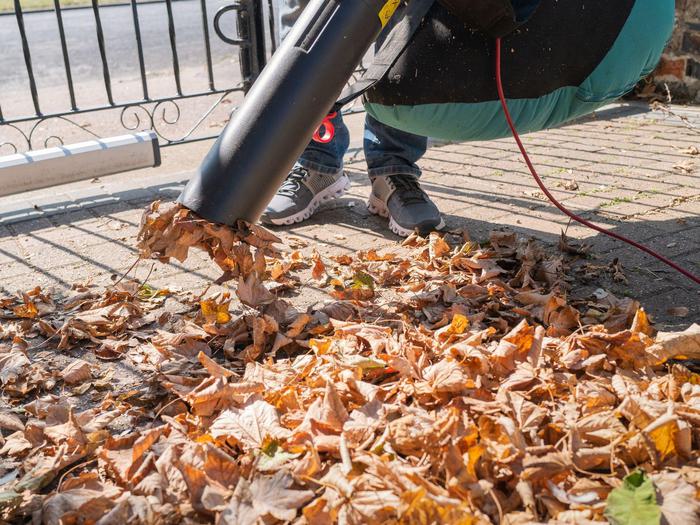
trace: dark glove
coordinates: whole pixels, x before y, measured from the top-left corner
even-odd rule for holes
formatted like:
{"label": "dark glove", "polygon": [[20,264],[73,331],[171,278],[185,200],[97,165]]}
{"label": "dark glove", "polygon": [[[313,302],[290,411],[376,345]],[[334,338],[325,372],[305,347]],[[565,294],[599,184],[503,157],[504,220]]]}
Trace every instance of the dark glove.
{"label": "dark glove", "polygon": [[438,1],[456,17],[462,21],[471,29],[479,31],[496,38],[505,36],[527,21],[539,3],[539,0],[514,0],[518,7],[517,12],[511,0],[440,0]]}

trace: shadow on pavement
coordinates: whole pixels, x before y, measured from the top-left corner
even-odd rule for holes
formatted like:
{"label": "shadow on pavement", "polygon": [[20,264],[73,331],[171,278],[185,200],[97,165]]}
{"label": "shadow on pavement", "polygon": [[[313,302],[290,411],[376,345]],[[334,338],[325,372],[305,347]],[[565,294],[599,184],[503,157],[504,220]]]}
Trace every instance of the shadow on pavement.
{"label": "shadow on pavement", "polygon": [[[572,294],[585,296],[599,287],[639,299],[662,326],[683,326],[700,319],[700,287],[653,259],[620,242],[584,228],[570,224],[549,202],[531,194],[538,190],[510,144],[499,141],[476,145],[446,145],[431,149],[426,156],[423,186],[442,210],[449,230],[468,232],[474,240],[485,241],[490,230],[505,227],[541,241],[555,251],[561,230],[567,228],[571,238],[592,245],[591,258],[582,262],[601,267],[594,279],[576,273]],[[142,209],[155,199],[174,200],[185,182],[184,176],[170,176],[170,182],[123,190],[113,185],[102,195],[96,188],[82,197],[47,202],[40,210],[5,209],[0,212],[0,224],[24,213],[25,220],[0,227],[0,288],[13,292],[38,281],[67,288],[77,279],[98,275],[118,275],[126,271],[136,258],[135,241]],[[547,185],[567,203],[573,202],[576,212],[613,231],[646,244],[695,273],[700,273],[700,209],[695,200],[684,201],[686,195],[698,198],[697,177],[693,172],[677,173],[670,167],[684,158],[671,141],[655,153],[665,164],[649,167],[643,149],[626,151],[622,163],[609,152],[581,149],[591,180],[585,184],[618,179],[625,183],[618,213],[616,207],[601,208],[599,199],[611,199],[608,193],[566,191],[559,186],[570,175],[553,173],[546,176]],[[348,196],[323,207],[311,220],[291,228],[278,229],[314,244],[323,255],[366,249],[390,249],[401,240],[389,231],[386,220],[369,214],[365,202],[370,188],[363,164],[350,160],[348,170],[354,184]],[[198,254],[184,264],[174,263],[158,269],[158,279],[173,276],[194,287],[219,277],[213,264]],[[649,111],[647,105],[633,104],[609,108],[586,120],[564,140],[568,145],[584,132],[594,137],[604,118],[606,127],[617,119],[626,119],[624,125]],[[572,157],[552,147],[541,167],[559,168]],[[622,263],[628,282],[616,282],[604,268],[617,258]],[[636,200],[625,196],[658,182],[664,188]],[[673,306],[687,306],[691,313],[685,318],[672,317],[667,311]],[[619,168],[640,166],[651,174],[617,174]],[[658,203],[680,198],[679,207],[658,207]],[[483,157],[463,152],[483,147]],[[502,165],[498,177],[493,177],[493,166]],[[600,162],[609,171],[597,171]]]}

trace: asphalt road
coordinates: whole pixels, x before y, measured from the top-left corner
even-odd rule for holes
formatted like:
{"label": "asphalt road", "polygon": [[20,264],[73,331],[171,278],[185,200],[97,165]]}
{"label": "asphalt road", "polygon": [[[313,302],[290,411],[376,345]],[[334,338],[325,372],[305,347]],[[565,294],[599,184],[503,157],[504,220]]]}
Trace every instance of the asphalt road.
{"label": "asphalt road", "polygon": [[[24,20],[40,95],[45,99],[51,96],[52,90],[63,92],[66,80],[55,13],[51,12],[25,13]],[[138,57],[131,8],[127,6],[104,6],[100,10],[108,61],[117,97],[120,84],[138,83],[139,73]],[[206,63],[200,3],[195,0],[181,0],[173,3],[179,61],[183,74],[183,87],[186,92],[206,86]],[[73,78],[77,90],[102,80],[102,64],[99,57],[94,16],[91,9],[63,10],[63,18]],[[173,63],[168,31],[166,7],[164,3],[139,4],[139,18],[143,43],[146,69],[148,77],[172,75]],[[0,103],[7,107],[9,97],[28,92],[28,80],[16,18],[12,15],[0,16]],[[207,0],[210,39],[217,85],[223,87],[235,84],[239,78],[238,69],[238,49],[221,41],[212,29],[212,21],[216,10],[231,0]],[[230,12],[222,18],[223,26],[232,28],[228,36],[235,36],[235,13]]]}

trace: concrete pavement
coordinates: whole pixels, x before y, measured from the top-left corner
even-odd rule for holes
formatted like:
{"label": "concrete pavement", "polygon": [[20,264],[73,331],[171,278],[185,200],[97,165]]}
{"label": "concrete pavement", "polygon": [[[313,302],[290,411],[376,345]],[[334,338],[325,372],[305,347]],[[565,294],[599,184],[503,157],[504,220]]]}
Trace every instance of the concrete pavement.
{"label": "concrete pavement", "polygon": [[[23,16],[43,113],[70,110],[69,100],[55,12],[28,12]],[[91,9],[67,9],[62,12],[68,52],[79,107],[84,108],[107,103],[104,91],[102,66],[98,48],[94,16]],[[130,5],[104,6],[100,11],[107,56],[115,100],[133,100],[142,98],[135,32]],[[146,72],[150,83],[150,97],[174,95],[173,66],[165,3],[143,3],[138,6]],[[33,113],[26,70],[17,23],[14,15],[0,15],[0,41],[2,45],[0,56],[0,102],[5,118]],[[173,15],[176,32],[179,65],[182,72],[183,92],[190,93],[208,89],[203,29],[200,2],[196,0],[181,0],[173,3]],[[234,87],[241,79],[238,64],[238,47],[228,45],[218,38],[212,27],[214,15],[220,7],[229,3],[225,0],[208,0],[207,7],[209,34],[215,79],[218,88]],[[230,29],[227,34],[235,38],[235,12],[222,17],[222,26]],[[168,78],[170,82],[163,82],[162,77]]]}
{"label": "concrete pavement", "polygon": [[[610,107],[589,118],[555,129],[528,135],[524,141],[548,186],[568,207],[599,224],[645,243],[700,274],[700,108],[673,108],[685,116],[687,121],[634,104]],[[567,221],[544,197],[527,171],[511,138],[481,143],[434,145],[420,164],[424,168],[423,185],[443,211],[449,229],[466,229],[474,240],[483,240],[494,227],[505,227],[542,240],[554,249],[562,228],[569,237],[592,244],[592,255],[574,275],[573,297],[586,296],[600,287],[640,299],[661,327],[681,327],[700,320],[700,287],[654,260],[618,242]],[[129,268],[135,260],[134,243],[142,208],[155,198],[173,199],[208,148],[207,142],[165,149],[164,166],[158,170],[146,170],[0,200],[0,287],[8,293],[40,285],[65,290],[74,282],[106,283]],[[399,239],[389,232],[384,220],[370,215],[364,203],[370,189],[361,152],[355,148],[346,161],[353,185],[349,195],[323,208],[310,222],[279,232],[303,240],[327,255],[369,248],[390,249]],[[134,274],[155,286],[179,287],[197,293],[219,274],[209,260],[199,254],[182,265],[139,263]],[[305,306],[323,296],[323,291],[308,287],[292,301]],[[615,281],[607,266],[618,258],[627,281]],[[355,147],[361,135],[361,117],[356,115],[351,123]],[[688,307],[688,316],[678,317],[677,306]]]}

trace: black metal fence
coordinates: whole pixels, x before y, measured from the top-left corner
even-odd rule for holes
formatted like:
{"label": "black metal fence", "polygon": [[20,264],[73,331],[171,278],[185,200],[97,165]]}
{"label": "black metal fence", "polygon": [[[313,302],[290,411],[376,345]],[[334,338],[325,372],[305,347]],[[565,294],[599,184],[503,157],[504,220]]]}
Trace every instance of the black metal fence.
{"label": "black metal fence", "polygon": [[[219,0],[155,0],[101,6],[96,0],[86,7],[62,8],[59,0],[53,0],[53,9],[25,13],[19,0],[14,0],[14,13],[0,15],[0,45],[3,49],[0,59],[0,154],[39,148],[63,143],[67,138],[84,134],[95,136],[121,129],[130,131],[151,129],[157,133],[163,146],[213,137],[234,108],[225,108],[242,97],[265,65],[268,52],[274,51],[274,21],[269,0],[237,0],[227,5]],[[158,62],[166,53],[169,64],[159,64],[156,71],[149,70],[149,44],[144,37],[144,23],[153,26],[157,18],[162,27],[149,32],[151,41],[168,49],[168,54],[159,46]],[[182,52],[190,62],[185,76],[198,84],[195,89],[187,88],[183,74]],[[42,73],[55,71],[61,82],[55,79],[41,90]],[[89,70],[85,80],[76,80],[76,70]],[[104,21],[110,9],[117,13],[107,25]],[[93,97],[85,103],[77,100],[83,92]],[[46,55],[44,61],[37,61],[35,51]],[[206,123],[218,113],[218,124]],[[23,113],[16,114],[24,100]],[[119,68],[119,79],[112,73]],[[215,46],[217,50],[216,60],[212,53]],[[181,31],[188,33],[180,40]],[[238,61],[227,58],[237,55]]]}

